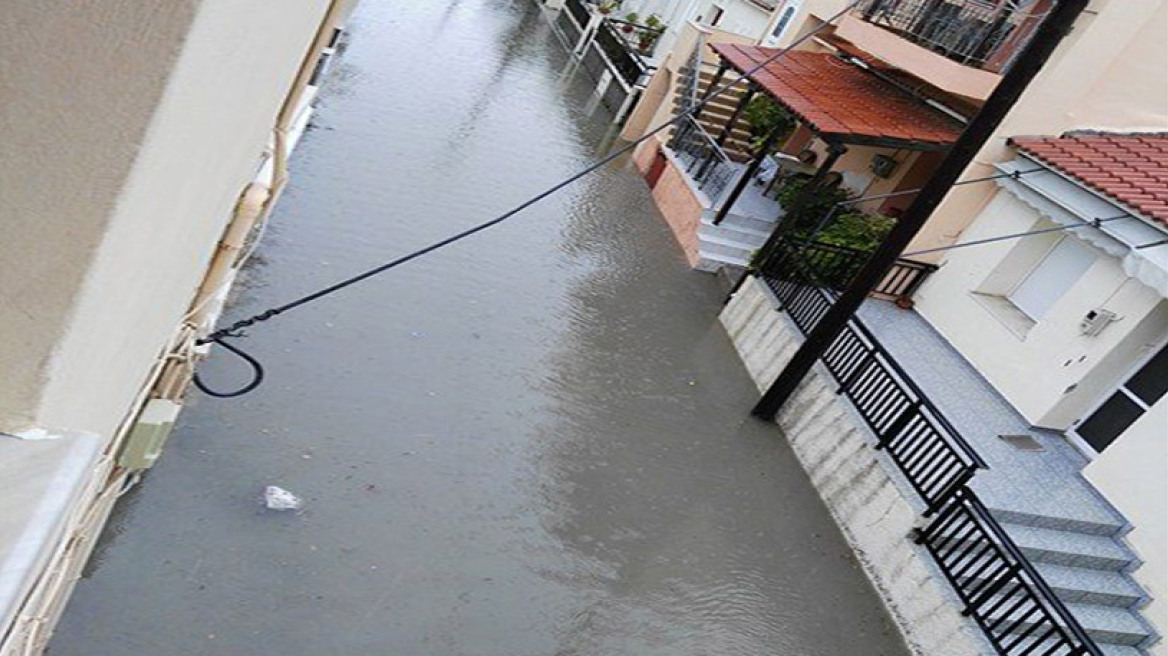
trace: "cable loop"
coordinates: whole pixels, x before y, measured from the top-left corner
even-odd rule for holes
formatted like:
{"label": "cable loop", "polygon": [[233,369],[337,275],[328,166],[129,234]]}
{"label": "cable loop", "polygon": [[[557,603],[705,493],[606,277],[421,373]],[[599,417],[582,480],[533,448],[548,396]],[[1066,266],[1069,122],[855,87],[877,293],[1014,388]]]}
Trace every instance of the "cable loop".
{"label": "cable loop", "polygon": [[[237,356],[249,365],[252,370],[252,379],[245,385],[235,390],[224,392],[211,389],[203,383],[198,373],[194,374],[192,383],[202,392],[210,396],[218,398],[231,398],[241,396],[254,390],[264,381],[265,371],[261,363],[256,358],[237,347],[225,341],[220,337],[213,337],[207,341],[220,345]],[[223,336],[236,337],[243,337],[241,333],[233,332]]]}

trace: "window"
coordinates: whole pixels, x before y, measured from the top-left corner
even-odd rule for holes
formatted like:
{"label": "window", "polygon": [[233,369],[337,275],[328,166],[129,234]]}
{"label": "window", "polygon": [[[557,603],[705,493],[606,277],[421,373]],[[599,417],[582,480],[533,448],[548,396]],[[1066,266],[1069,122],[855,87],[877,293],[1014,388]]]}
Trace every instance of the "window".
{"label": "window", "polygon": [[1143,365],[1100,406],[1078,425],[1075,432],[1097,452],[1102,452],[1154,404],[1168,392],[1168,346],[1165,346]]}
{"label": "window", "polygon": [[1015,306],[1034,321],[1038,321],[1078,280],[1094,262],[1095,255],[1092,249],[1069,235],[1059,240],[1015,288],[1007,297]]}
{"label": "window", "polygon": [[718,25],[724,13],[724,9],[714,3],[707,12],[708,18],[707,25],[712,27]]}
{"label": "window", "polygon": [[770,46],[776,45],[782,37],[799,9],[800,0],[788,0],[777,21],[773,29],[767,37],[765,45]]}

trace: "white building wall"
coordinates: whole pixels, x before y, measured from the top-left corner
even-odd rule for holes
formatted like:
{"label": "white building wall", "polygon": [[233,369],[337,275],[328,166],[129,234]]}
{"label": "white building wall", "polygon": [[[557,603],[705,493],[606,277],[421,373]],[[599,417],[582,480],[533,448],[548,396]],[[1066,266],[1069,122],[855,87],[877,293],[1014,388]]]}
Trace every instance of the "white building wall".
{"label": "white building wall", "polygon": [[[1168,474],[1168,395],[1159,401],[1119,437],[1116,442],[1087,467],[1085,474],[1112,502],[1122,509],[1134,526],[1127,539],[1146,562],[1135,573],[1135,577],[1151,594],[1153,601],[1144,611],[1146,616],[1163,630],[1168,629],[1168,553]],[[1153,652],[1158,655],[1168,654],[1168,642],[1162,641]]]}
{"label": "white building wall", "polygon": [[7,380],[0,384],[0,421],[8,431],[34,424],[112,434],[128,408],[154,358],[178,325],[242,189],[252,179],[276,116],[329,2],[309,0],[292,5],[278,0],[176,2],[159,4],[142,0],[106,3],[90,17],[82,6],[30,2],[5,10],[4,40],[29,47],[25,50],[0,48],[0,59],[23,91],[10,106],[0,130],[8,155],[0,165],[0,205],[6,230],[0,260],[5,307],[24,310],[0,312],[0,360]]}
{"label": "white building wall", "polygon": [[[1066,430],[1136,362],[1154,348],[1168,332],[1168,306],[1158,292],[1125,275],[1119,260],[1096,250],[1096,261],[1038,322],[1029,327],[1003,298],[1062,233],[1052,233],[950,251],[941,270],[932,276],[916,295],[917,309],[1034,425]],[[962,242],[1024,232],[1054,225],[1043,221],[1038,213],[1008,192],[1000,189],[963,235]],[[1079,325],[1086,313],[1102,306],[1123,316],[1094,338],[1080,334]]]}

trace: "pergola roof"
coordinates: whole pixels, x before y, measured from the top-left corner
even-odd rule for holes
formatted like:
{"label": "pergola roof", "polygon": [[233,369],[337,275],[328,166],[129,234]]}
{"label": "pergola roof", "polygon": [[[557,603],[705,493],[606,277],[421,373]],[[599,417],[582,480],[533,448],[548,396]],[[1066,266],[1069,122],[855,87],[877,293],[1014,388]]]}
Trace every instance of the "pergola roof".
{"label": "pergola roof", "polygon": [[[881,145],[919,150],[944,150],[955,142],[962,129],[960,123],[890,83],[859,67],[843,61],[831,54],[799,51],[791,51],[747,77],[765,93],[784,106],[823,138],[843,143]],[[740,72],[748,71],[777,53],[776,49],[720,43],[710,46],[726,63]]]}

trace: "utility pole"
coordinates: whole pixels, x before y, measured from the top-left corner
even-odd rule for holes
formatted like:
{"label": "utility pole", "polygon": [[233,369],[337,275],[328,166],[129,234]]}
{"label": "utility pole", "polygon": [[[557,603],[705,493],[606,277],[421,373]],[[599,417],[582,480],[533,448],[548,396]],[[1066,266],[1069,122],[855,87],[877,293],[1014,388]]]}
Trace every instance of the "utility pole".
{"label": "utility pole", "polygon": [[1027,87],[1040,71],[1087,5],[1089,0],[1057,0],[1049,15],[1041,24],[974,119],[969,123],[935,173],[851,283],[813,329],[791,360],[751,412],[757,417],[772,421],[816,362],[839,335],[872,290],[885,276],[892,265],[923,226],[942,199],[993,133]]}

